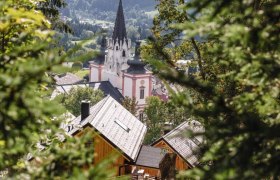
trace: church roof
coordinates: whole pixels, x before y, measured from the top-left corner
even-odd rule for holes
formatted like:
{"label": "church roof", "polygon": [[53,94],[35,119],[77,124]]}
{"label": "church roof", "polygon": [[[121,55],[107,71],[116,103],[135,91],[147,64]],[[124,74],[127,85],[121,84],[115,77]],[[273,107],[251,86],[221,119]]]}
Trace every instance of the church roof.
{"label": "church roof", "polygon": [[145,63],[141,61],[140,56],[140,46],[141,42],[137,40],[135,50],[135,55],[133,59],[132,60],[128,60],[127,65],[128,63],[129,67],[126,71],[127,73],[132,74],[144,74],[146,73],[145,64]]}
{"label": "church roof", "polygon": [[104,139],[114,147],[118,149],[128,158],[134,162],[136,161],[138,155],[147,130],[147,127],[139,120],[127,110],[113,98],[111,96],[107,96],[102,100],[92,107],[90,109],[90,114],[87,118],[82,121],[80,116],[73,120],[71,124],[70,124],[64,129],[69,135],[73,135],[88,124],[90,124]]}
{"label": "church roof", "polygon": [[95,90],[99,89],[100,90],[107,96],[108,95],[112,96],[114,99],[120,103],[121,103],[124,98],[122,94],[115,88],[113,86],[109,81],[103,81],[99,82],[82,83],[72,84],[57,85],[56,88],[52,94],[51,99],[54,99],[57,95],[67,93],[69,93],[72,88],[81,87],[90,87],[94,89]]}
{"label": "church roof", "polygon": [[124,39],[127,43],[127,35],[126,31],[124,15],[123,11],[122,0],[120,0],[119,3],[119,5],[116,18],[115,23],[113,34],[113,39],[115,44],[118,40],[118,43],[120,43],[120,41],[124,41]]}

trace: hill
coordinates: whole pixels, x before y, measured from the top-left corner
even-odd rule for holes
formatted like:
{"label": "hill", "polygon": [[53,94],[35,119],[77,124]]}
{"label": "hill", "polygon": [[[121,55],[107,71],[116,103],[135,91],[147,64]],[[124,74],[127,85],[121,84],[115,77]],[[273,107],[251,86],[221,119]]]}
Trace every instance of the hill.
{"label": "hill", "polygon": [[[79,19],[90,19],[107,21],[111,22],[114,21],[116,11],[118,6],[119,0],[66,0],[66,1],[68,5],[65,9],[62,10],[62,14],[67,17],[72,18],[76,17]],[[156,2],[152,0],[122,0],[126,18],[128,19],[133,18],[137,19],[137,15],[152,11],[155,9]]]}

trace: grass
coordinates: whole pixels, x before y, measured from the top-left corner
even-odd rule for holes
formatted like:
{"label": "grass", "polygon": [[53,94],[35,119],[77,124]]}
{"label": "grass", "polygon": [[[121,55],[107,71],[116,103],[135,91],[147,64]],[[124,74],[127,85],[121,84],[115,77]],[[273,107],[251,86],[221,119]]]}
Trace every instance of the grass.
{"label": "grass", "polygon": [[76,72],[75,71],[75,75],[76,75],[81,78],[83,79],[83,77],[89,74],[89,70],[80,70]]}

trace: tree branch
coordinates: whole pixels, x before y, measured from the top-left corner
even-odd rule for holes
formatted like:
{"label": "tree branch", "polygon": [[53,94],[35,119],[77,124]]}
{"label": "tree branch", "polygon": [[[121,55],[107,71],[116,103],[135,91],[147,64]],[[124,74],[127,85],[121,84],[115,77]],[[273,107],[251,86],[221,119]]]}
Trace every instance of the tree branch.
{"label": "tree branch", "polygon": [[200,51],[194,39],[195,38],[191,38],[191,41],[198,57],[198,63],[200,71],[200,74],[203,80],[205,80],[205,74],[202,64],[202,60]]}

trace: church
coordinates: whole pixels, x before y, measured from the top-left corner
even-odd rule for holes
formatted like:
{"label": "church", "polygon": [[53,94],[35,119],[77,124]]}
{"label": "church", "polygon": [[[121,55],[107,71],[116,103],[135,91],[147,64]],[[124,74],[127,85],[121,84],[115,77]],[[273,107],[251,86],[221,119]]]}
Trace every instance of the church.
{"label": "church", "polygon": [[140,46],[141,44],[139,40],[136,43],[134,56],[131,56],[132,46],[132,42],[127,36],[124,14],[123,9],[122,0],[120,0],[116,18],[112,37],[107,39],[103,36],[101,46],[100,52],[101,51],[100,55],[93,59],[93,61],[90,61],[90,69],[89,82],[96,82],[109,81],[115,88],[119,90],[121,94],[125,97],[135,98],[138,103],[140,118],[141,120],[141,112],[144,108],[146,104],[145,99],[152,95],[152,73],[145,68],[145,64],[141,61],[140,54]]}

